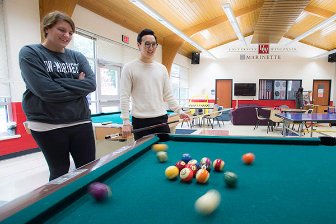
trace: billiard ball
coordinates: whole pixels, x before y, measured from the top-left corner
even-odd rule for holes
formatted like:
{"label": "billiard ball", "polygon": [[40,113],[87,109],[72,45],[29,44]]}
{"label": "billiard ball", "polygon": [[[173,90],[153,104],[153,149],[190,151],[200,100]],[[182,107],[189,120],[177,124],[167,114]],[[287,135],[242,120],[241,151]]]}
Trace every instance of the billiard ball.
{"label": "billiard ball", "polygon": [[180,159],[186,163],[187,164],[191,159],[192,161],[192,158],[190,154],[188,153],[184,153],[183,155],[182,153],[182,158]]}
{"label": "billiard ball", "polygon": [[253,163],[254,162],[255,156],[254,154],[250,152],[251,153],[247,153],[242,156],[242,160],[245,164],[249,165]]}
{"label": "billiard ball", "polygon": [[225,162],[223,160],[219,159],[215,159],[213,163],[213,167],[215,171],[222,171],[224,168]]}
{"label": "billiard ball", "polygon": [[203,184],[207,182],[210,176],[210,173],[205,169],[201,169],[197,171],[196,175],[196,179],[198,183],[202,183]]}
{"label": "billiard ball", "polygon": [[202,215],[209,215],[215,211],[219,205],[221,200],[221,196],[219,192],[217,190],[211,189],[213,190],[210,190],[195,201],[195,207],[196,211]]}
{"label": "billiard ball", "polygon": [[196,165],[194,164],[188,164],[190,163],[186,164],[185,168],[190,168],[193,172],[193,176],[195,176],[197,171],[198,170]]}
{"label": "billiard ball", "polygon": [[238,177],[235,173],[227,171],[224,174],[224,180],[226,184],[229,188],[233,188],[236,187],[238,179]]}
{"label": "billiard ball", "polygon": [[206,169],[209,173],[211,170],[211,166],[207,164],[201,164],[201,169]]}
{"label": "billiard ball", "polygon": [[152,150],[157,152],[160,151],[166,151],[168,148],[167,144],[155,144],[152,146]]}
{"label": "billiard ball", "polygon": [[89,184],[88,190],[89,194],[97,201],[103,201],[107,199],[107,198],[111,196],[111,191],[110,187],[105,184],[97,182],[96,182]]}
{"label": "billiard ball", "polygon": [[184,161],[180,160],[181,161],[178,161],[175,165],[179,170],[180,171],[184,168],[185,168],[186,163]]}
{"label": "billiard ball", "polygon": [[207,157],[203,157],[200,161],[201,166],[204,164],[208,165],[206,166],[211,166],[211,160]]}
{"label": "billiard ball", "polygon": [[159,151],[156,153],[157,159],[160,160],[158,161],[162,163],[167,161],[168,160],[168,156],[166,151]]}
{"label": "billiard ball", "polygon": [[193,171],[189,168],[183,168],[180,172],[180,177],[183,182],[188,182],[192,180],[193,176]]}
{"label": "billiard ball", "polygon": [[191,159],[190,162],[189,160],[187,164],[197,164],[199,162],[195,159]]}
{"label": "billiard ball", "polygon": [[179,174],[179,169],[175,166],[170,166],[166,168],[165,172],[165,176],[170,180],[175,179]]}

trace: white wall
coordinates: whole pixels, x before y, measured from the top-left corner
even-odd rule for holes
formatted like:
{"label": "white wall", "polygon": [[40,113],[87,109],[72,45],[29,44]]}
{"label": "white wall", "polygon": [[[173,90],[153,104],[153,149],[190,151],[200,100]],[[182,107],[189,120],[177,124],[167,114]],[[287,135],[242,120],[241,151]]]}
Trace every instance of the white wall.
{"label": "white wall", "polygon": [[[210,94],[211,89],[215,89],[215,79],[232,79],[233,83],[238,82],[246,82],[257,83],[257,89],[258,91],[259,79],[302,79],[302,83],[304,90],[312,90],[313,83],[313,79],[325,79],[332,80],[331,100],[336,99],[335,94],[336,68],[335,63],[329,63],[326,58],[314,59],[306,59],[298,58],[290,60],[268,61],[242,61],[238,59],[226,59],[215,61],[208,58],[201,58],[200,64],[191,66],[189,78],[190,93],[190,97],[195,96],[203,96],[207,95],[210,99],[215,99]],[[237,97],[233,96],[233,99],[249,100],[254,99],[258,99],[258,95],[254,97]]]}
{"label": "white wall", "polygon": [[12,100],[14,102],[20,102],[22,98],[22,94],[25,89],[25,85],[21,77],[18,62],[18,54],[20,50],[24,45],[36,43],[40,42],[39,4],[39,0],[4,0],[5,25],[6,39],[7,50],[8,64],[8,68],[10,83],[10,88]]}

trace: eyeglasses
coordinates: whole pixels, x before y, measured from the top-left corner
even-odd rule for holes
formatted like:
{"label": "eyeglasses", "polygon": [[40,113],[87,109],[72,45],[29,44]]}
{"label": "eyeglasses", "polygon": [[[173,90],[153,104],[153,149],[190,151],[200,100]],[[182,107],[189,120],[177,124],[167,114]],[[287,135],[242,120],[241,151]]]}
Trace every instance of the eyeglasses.
{"label": "eyeglasses", "polygon": [[151,47],[155,49],[156,47],[157,49],[158,44],[153,42],[154,43],[146,42],[144,43],[145,47],[149,49]]}

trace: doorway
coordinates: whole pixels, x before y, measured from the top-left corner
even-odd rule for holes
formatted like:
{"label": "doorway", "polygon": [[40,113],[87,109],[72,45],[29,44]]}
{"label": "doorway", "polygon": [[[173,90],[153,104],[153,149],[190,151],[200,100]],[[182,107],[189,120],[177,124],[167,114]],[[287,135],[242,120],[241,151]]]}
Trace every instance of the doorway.
{"label": "doorway", "polygon": [[216,79],[215,94],[215,103],[226,108],[231,108],[232,106],[232,87],[233,83],[232,79]]}
{"label": "doorway", "polygon": [[313,89],[312,100],[314,105],[328,106],[330,102],[331,81],[332,80],[313,80]]}

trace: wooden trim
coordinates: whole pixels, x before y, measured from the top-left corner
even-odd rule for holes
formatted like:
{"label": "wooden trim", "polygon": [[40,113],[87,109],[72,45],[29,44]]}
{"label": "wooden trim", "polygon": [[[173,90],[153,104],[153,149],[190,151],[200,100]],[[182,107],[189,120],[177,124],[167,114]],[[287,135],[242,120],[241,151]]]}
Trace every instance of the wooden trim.
{"label": "wooden trim", "polygon": [[178,51],[183,44],[184,42],[184,40],[178,36],[174,34],[163,38],[162,53],[162,64],[165,65],[168,71],[168,74],[170,74],[171,68],[175,57]]}
{"label": "wooden trim", "polygon": [[[42,22],[43,17],[48,13],[57,10],[63,12],[67,14],[71,17],[77,4],[79,0],[66,0],[61,1],[57,0],[39,0],[39,1],[40,21]],[[42,28],[41,30],[41,41],[45,40],[44,39],[44,34]]]}

